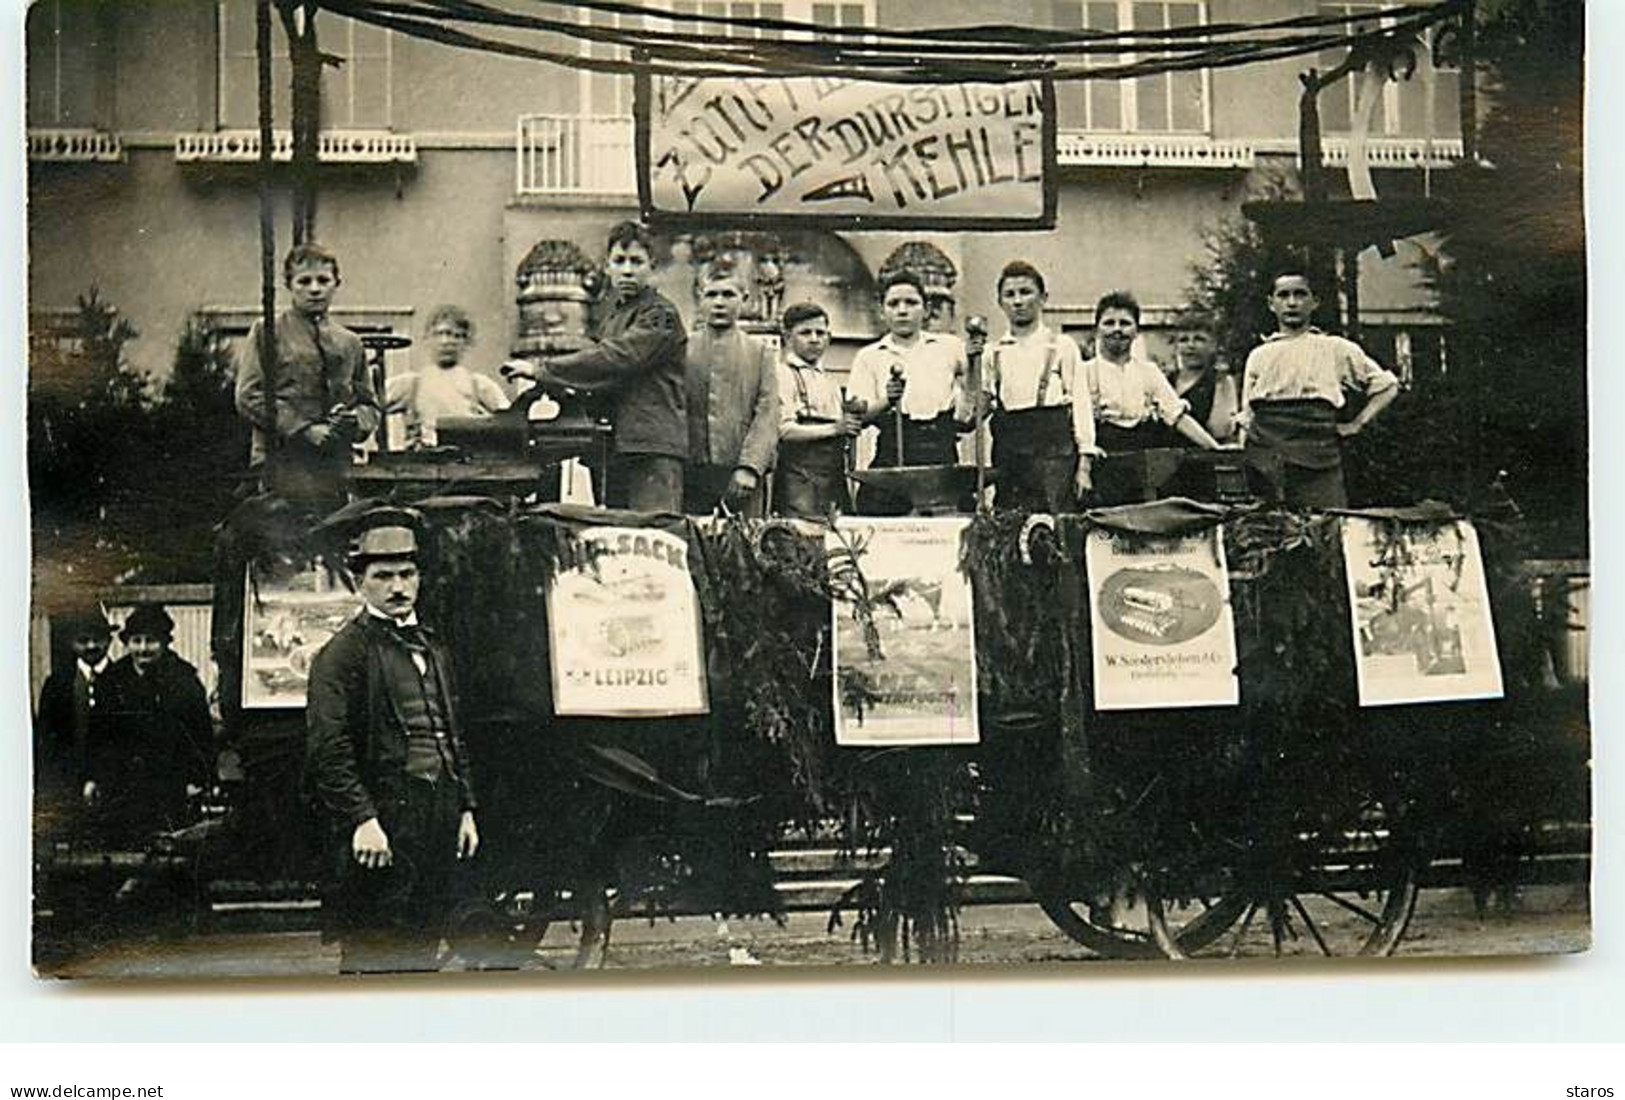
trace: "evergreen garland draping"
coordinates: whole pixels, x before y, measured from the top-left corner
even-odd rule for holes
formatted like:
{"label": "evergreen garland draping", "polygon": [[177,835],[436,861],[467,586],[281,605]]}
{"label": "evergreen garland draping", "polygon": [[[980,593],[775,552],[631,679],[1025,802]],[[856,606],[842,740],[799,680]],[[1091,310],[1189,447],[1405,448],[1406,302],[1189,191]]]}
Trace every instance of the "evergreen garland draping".
{"label": "evergreen garland draping", "polygon": [[[766,854],[788,828],[836,828],[846,850],[888,855],[838,907],[857,910],[853,934],[888,958],[952,961],[957,951],[957,895],[970,861],[1082,899],[1131,895],[1148,883],[1166,898],[1205,896],[1247,846],[1333,827],[1374,806],[1409,808],[1409,823],[1494,876],[1506,874],[1531,823],[1589,811],[1585,700],[1546,688],[1547,629],[1534,610],[1513,527],[1479,521],[1507,695],[1506,700],[1360,709],[1357,705],[1348,601],[1337,518],[1249,508],[1222,514],[1237,632],[1241,706],[1097,713],[1094,709],[1082,541],[1100,519],[1068,515],[1035,532],[1025,516],[997,513],[970,521],[961,550],[976,602],[982,743],[972,748],[837,749],[833,743],[832,584],[822,526],[738,520],[684,525],[707,636],[711,715],[700,719],[560,719],[552,717],[545,593],[552,572],[578,559],[579,545],[557,512],[466,498],[424,502],[423,615],[452,644],[469,722],[483,727],[504,793],[527,846],[508,874],[566,873],[606,860],[624,877],[666,868],[672,890],[702,887],[718,911],[774,912]],[[628,863],[634,832],[594,833],[604,801],[546,793],[525,775],[545,771],[553,792],[572,764],[603,784],[606,762],[582,753],[583,744],[629,754],[654,774],[623,803],[681,802],[680,853],[649,849]],[[228,525],[217,589],[217,640],[240,621],[242,566],[259,555],[292,553],[285,515],[252,507]]]}

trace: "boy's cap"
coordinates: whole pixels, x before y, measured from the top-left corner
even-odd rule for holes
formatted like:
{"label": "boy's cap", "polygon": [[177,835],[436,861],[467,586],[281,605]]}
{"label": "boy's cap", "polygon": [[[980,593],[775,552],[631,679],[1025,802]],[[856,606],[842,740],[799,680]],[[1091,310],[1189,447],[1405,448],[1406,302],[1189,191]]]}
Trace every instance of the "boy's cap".
{"label": "boy's cap", "polygon": [[112,629],[102,612],[98,610],[77,610],[64,615],[60,620],[63,636],[70,639],[78,637],[98,637],[104,639],[111,639]]}

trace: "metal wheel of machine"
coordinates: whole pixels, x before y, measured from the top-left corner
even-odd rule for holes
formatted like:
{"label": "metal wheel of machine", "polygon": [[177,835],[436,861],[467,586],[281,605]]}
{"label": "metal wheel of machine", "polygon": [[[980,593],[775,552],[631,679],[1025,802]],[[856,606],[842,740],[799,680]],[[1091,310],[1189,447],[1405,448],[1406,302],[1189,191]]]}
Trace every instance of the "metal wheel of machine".
{"label": "metal wheel of machine", "polygon": [[1150,891],[1147,898],[1148,922],[1154,943],[1168,957],[1307,957],[1384,956],[1393,954],[1406,931],[1414,909],[1423,859],[1413,839],[1376,809],[1362,813],[1358,821],[1344,827],[1301,832],[1284,843],[1260,849],[1233,870],[1233,885],[1215,897],[1176,902]]}

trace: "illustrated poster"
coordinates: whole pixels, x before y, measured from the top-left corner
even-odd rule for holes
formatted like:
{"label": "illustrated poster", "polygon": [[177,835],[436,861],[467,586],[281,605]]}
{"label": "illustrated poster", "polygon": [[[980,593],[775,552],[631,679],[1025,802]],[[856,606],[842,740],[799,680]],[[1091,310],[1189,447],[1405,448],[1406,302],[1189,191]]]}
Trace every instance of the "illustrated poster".
{"label": "illustrated poster", "polygon": [[588,527],[578,536],[586,551],[579,566],[561,570],[550,585],[548,599],[555,712],[562,716],[670,716],[708,713],[699,606],[688,564],[688,545],[682,537],[656,528]]}
{"label": "illustrated poster", "polygon": [[1102,710],[1145,709],[1239,704],[1235,634],[1229,598],[1229,583],[1221,529],[1216,526],[1193,536],[1159,537],[1094,529],[1086,542],[1086,560],[1091,607],[1095,708]]}
{"label": "illustrated poster", "polygon": [[1502,697],[1503,686],[1480,550],[1475,528],[1466,521],[1396,527],[1374,520],[1349,516],[1341,525],[1352,616],[1360,703],[1365,706]]}
{"label": "illustrated poster", "polygon": [[[961,535],[967,522],[958,518],[860,520],[843,518],[825,540],[831,557],[832,583],[841,597],[833,602],[836,742],[844,746],[872,746],[974,744],[979,740],[974,635],[970,583],[959,569]],[[865,601],[853,597],[865,590],[872,616],[861,615]]]}
{"label": "illustrated poster", "polygon": [[244,607],[242,704],[245,709],[304,708],[310,666],[319,650],[362,608],[361,596],[345,587],[325,565],[319,563],[302,569],[276,572],[251,567]]}

